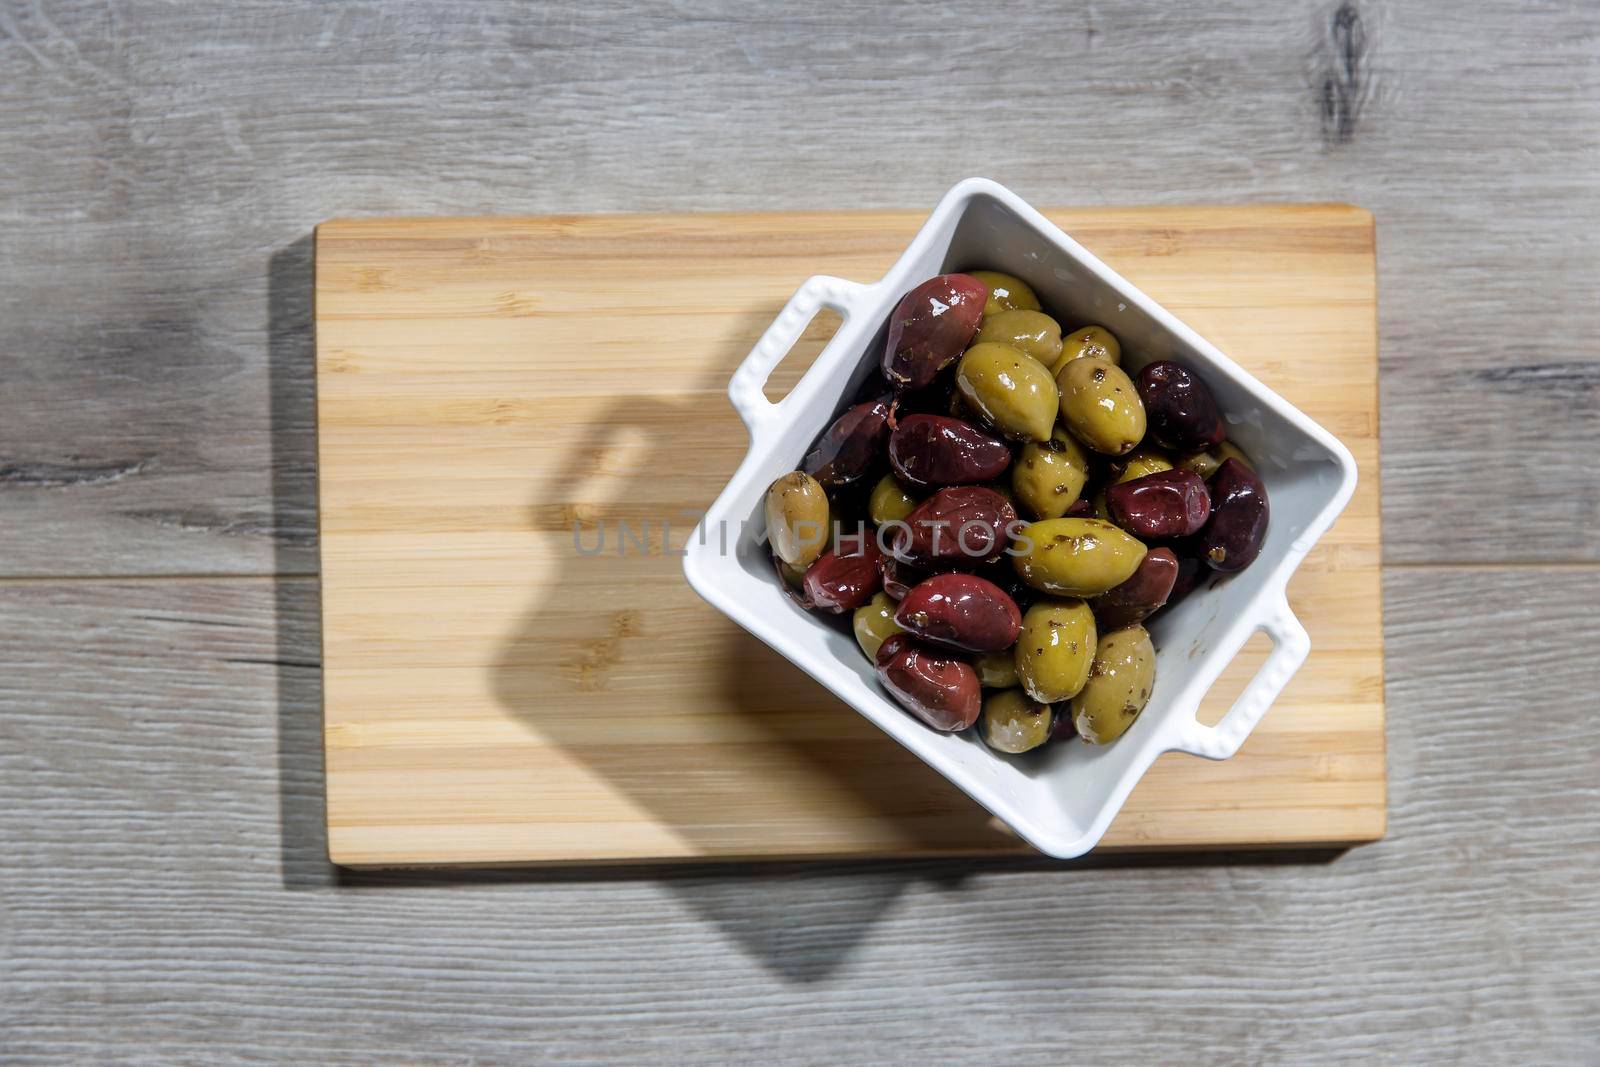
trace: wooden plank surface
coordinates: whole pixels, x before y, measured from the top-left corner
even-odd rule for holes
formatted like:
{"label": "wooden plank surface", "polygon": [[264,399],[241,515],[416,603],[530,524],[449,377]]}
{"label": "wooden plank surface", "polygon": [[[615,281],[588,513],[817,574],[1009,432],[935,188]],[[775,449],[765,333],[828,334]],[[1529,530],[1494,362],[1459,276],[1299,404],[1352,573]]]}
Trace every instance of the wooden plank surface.
{"label": "wooden plank surface", "polygon": [[[1600,254],[1586,222],[1600,215],[1600,14],[1591,3],[1009,2],[951,12],[888,3],[462,5],[241,0],[224,8],[134,0],[0,3],[0,813],[0,1061],[133,1063],[807,1061],[1074,1062],[1591,1064],[1600,1058],[1600,899],[1590,695],[1600,687],[1591,613],[1600,595],[1600,467],[1530,478],[1527,457],[1596,451]],[[334,215],[927,208],[958,177],[996,176],[1038,204],[1355,201],[1378,217],[1390,835],[1333,861],[1154,858],[1048,873],[987,861],[569,875],[332,877],[321,855],[309,229]]]}
{"label": "wooden plank surface", "polygon": [[[953,786],[691,592],[673,551],[740,462],[749,440],[725,396],[729,376],[792,290],[813,271],[873,281],[892,264],[923,218],[916,213],[338,221],[319,227],[315,246],[322,608],[329,842],[336,863],[371,866],[1007,853],[1024,847]],[[1356,497],[1291,583],[1291,602],[1313,636],[1313,655],[1237,758],[1221,764],[1170,754],[1153,767],[1107,835],[1104,847],[1143,849],[1361,843],[1381,836],[1385,817],[1373,230],[1366,211],[1337,206],[1053,211],[1053,221],[1345,441],[1362,469]],[[1241,656],[1218,685],[1220,708],[1260,664]],[[649,551],[620,543],[622,523],[645,533]]]}

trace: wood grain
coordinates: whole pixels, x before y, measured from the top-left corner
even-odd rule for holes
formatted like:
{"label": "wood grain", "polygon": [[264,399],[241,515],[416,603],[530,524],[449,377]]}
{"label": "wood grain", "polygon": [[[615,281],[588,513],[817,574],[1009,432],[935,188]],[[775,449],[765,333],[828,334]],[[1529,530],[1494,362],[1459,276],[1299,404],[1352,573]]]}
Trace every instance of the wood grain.
{"label": "wood grain", "polygon": [[[1069,1045],[1090,1062],[1160,1061],[1202,1039],[1195,1061],[1586,1062],[1594,1057],[1600,969],[1589,934],[1600,928],[1600,903],[1591,892],[1600,828],[1588,695],[1598,679],[1591,659],[1570,655],[1570,631],[1586,625],[1600,589],[1595,572],[1439,568],[1390,572],[1384,589],[1392,655],[1388,675],[1394,813],[1386,840],[1341,855],[1136,857],[1051,868],[1005,860],[655,870],[633,877],[611,871],[337,875],[318,860],[321,822],[304,811],[316,795],[318,690],[315,581],[19,583],[0,587],[0,910],[2,1055],[21,1061],[98,1059],[107,1048],[134,1060],[494,1061],[814,1061],[836,1049],[872,1049],[871,1058],[983,1062],[999,1047],[1023,1062],[1055,1062]],[[1033,989],[1072,990],[1072,1011],[1042,1011],[1018,999]]]}
{"label": "wood grain", "polygon": [[[386,1063],[948,1061],[1040,1063],[1593,1063],[1600,1059],[1595,768],[1590,733],[1600,473],[1579,462],[1556,478],[1530,478],[1527,458],[1596,451],[1600,255],[1587,222],[1600,214],[1600,10],[1572,3],[1009,2],[955,10],[875,2],[473,5],[240,0],[223,8],[136,0],[16,0],[0,16],[0,575],[0,636],[0,1061],[18,1062]],[[1355,201],[1378,217],[1391,822],[1387,839],[1326,864],[1167,856],[1046,874],[986,862],[571,875],[331,877],[320,861],[319,673],[316,610],[315,579],[140,582],[86,576],[313,573],[316,563],[309,228],[334,215],[922,208],[972,172],[998,177],[1038,204]]]}
{"label": "wood grain", "polygon": [[[725,397],[728,378],[791,291],[812,271],[872,280],[886,271],[922,220],[912,213],[334,221],[319,228],[316,242],[321,573],[330,850],[337,863],[363,866],[1011,852],[1023,847],[950,784],[692,593],[674,550],[741,460],[749,441]],[[1356,844],[1383,834],[1384,784],[1372,218],[1354,207],[1313,207],[1060,211],[1053,218],[1134,282],[1347,442],[1362,468],[1357,496],[1290,586],[1293,605],[1313,633],[1314,655],[1238,758],[1221,764],[1168,755],[1143,781],[1105,839],[1108,849]],[[1261,661],[1242,656],[1219,686],[1237,693]],[[621,523],[646,532],[650,552],[621,543]]]}

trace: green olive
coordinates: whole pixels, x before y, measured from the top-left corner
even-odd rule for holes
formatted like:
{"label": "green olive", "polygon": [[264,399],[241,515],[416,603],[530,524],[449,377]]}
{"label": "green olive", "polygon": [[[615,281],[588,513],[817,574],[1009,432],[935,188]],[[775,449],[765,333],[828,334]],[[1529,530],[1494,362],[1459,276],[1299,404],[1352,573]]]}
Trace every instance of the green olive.
{"label": "green olive", "polygon": [[1071,431],[1089,447],[1100,453],[1116,456],[1129,452],[1143,440],[1146,428],[1146,414],[1133,383],[1118,366],[1100,358],[1084,357],[1067,362],[1056,379],[1060,393],[1060,414]]}
{"label": "green olive", "polygon": [[1130,481],[1152,474],[1173,469],[1173,465],[1166,455],[1153,446],[1145,445],[1122,457],[1111,465],[1115,478],[1114,485]]}
{"label": "green olive", "polygon": [[879,648],[889,637],[905,631],[893,620],[898,604],[882,592],[878,592],[865,604],[855,610],[852,617],[853,629],[857,642],[869,660],[875,660]]}
{"label": "green olive", "polygon": [[1111,522],[1109,510],[1106,498],[1106,488],[1102,487],[1094,493],[1091,499],[1091,507],[1095,518],[1107,523]]}
{"label": "green olive", "polygon": [[1023,528],[1013,548],[1013,564],[1020,577],[1029,585],[1046,593],[1079,597],[1097,596],[1126,581],[1137,568],[1146,553],[1145,545],[1111,523],[1099,519],[1081,518],[1059,518],[1032,523]]}
{"label": "green olive", "polygon": [[1087,682],[1071,701],[1070,713],[1078,733],[1089,743],[1106,744],[1122,736],[1146,705],[1152,692],[1155,674],[1155,651],[1149,634],[1142,626],[1134,625],[1105,634],[1100,637]]}
{"label": "green olive", "polygon": [[1197,473],[1202,479],[1209,479],[1227,458],[1235,458],[1252,470],[1256,469],[1250,459],[1239,449],[1229,441],[1226,440],[1207,450],[1187,455],[1178,460],[1178,467]]}
{"label": "green olive", "polygon": [[973,271],[968,273],[989,288],[989,294],[984,310],[984,315],[993,315],[1006,310],[1038,310],[1041,305],[1033,290],[1024,281],[1012,275],[994,271]]}
{"label": "green olive", "polygon": [[869,497],[868,508],[869,517],[874,524],[881,525],[893,521],[903,521],[919,502],[917,498],[908,493],[892,474],[886,474],[875,485]]}
{"label": "green olive", "polygon": [[774,555],[774,562],[785,584],[797,591],[802,589],[805,575],[805,568],[793,566]]}
{"label": "green olive", "polygon": [[1063,337],[1061,351],[1051,368],[1053,372],[1058,374],[1064,365],[1071,360],[1087,357],[1101,359],[1120,366],[1121,348],[1116,337],[1103,327],[1091,325],[1075,331]]}
{"label": "green olive", "polygon": [[1052,729],[1052,713],[1049,704],[1036,701],[1021,689],[1009,688],[992,693],[984,700],[980,722],[980,736],[989,747],[1000,752],[1013,754],[1026,752],[1043,744],[1049,739]]}
{"label": "green olive", "polygon": [[1011,485],[1017,499],[1035,519],[1058,519],[1078,500],[1089,476],[1089,460],[1082,447],[1063,426],[1055,425],[1048,441],[1027,443],[1021,450],[1011,472]]}
{"label": "green olive", "polygon": [[1096,650],[1096,627],[1091,609],[1081,598],[1038,601],[1025,612],[1015,651],[1016,670],[1023,689],[1035,699],[1047,703],[1066,700],[1077,694],[1085,685]]}
{"label": "green olive", "polygon": [[959,364],[956,379],[958,390],[967,403],[1005,436],[1020,440],[1044,440],[1049,439],[1059,405],[1059,397],[1055,381],[1043,364],[1011,346],[997,343],[980,343],[967,350]]}
{"label": "green olive", "polygon": [[828,498],[820,483],[804,472],[796,471],[777,478],[770,486],[765,499],[765,514],[768,539],[774,553],[785,562],[801,568],[807,567],[819,557],[827,546],[830,516]]}
{"label": "green olive", "polygon": [[1000,652],[986,653],[975,656],[972,661],[982,687],[994,689],[1015,687],[1018,683],[1014,654],[1011,648]]}
{"label": "green olive", "polygon": [[983,319],[974,343],[999,343],[1008,345],[1032,357],[1048,368],[1054,368],[1063,350],[1059,324],[1052,318],[1040,311],[1021,309],[1003,310]]}

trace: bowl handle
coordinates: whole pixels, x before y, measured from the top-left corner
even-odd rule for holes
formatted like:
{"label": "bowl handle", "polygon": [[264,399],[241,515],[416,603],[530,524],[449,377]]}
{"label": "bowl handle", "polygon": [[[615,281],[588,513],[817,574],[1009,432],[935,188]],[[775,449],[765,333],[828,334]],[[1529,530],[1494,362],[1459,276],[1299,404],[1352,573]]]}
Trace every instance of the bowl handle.
{"label": "bowl handle", "polygon": [[1207,726],[1194,719],[1185,724],[1174,749],[1217,761],[1232,757],[1308,656],[1310,649],[1310,637],[1289,606],[1285,595],[1280,592],[1277,606],[1258,628],[1267,634],[1275,647],[1240,695],[1215,726]]}
{"label": "bowl handle", "polygon": [[763,389],[771,373],[789,352],[817,312],[825,307],[835,310],[847,321],[860,309],[872,290],[870,286],[825,275],[818,275],[805,280],[733,374],[727,394],[753,437],[779,407],[766,399]]}

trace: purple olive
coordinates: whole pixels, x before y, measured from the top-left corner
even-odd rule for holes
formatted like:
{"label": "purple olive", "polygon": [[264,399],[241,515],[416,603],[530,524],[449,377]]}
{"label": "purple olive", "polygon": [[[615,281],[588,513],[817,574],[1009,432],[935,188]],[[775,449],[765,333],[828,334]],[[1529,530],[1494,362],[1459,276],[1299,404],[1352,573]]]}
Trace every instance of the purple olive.
{"label": "purple olive", "polygon": [[995,560],[982,565],[972,572],[997,586],[1004,592],[1021,608],[1025,608],[1042,594],[1024,581],[1009,560],[1003,554]]}
{"label": "purple olive", "polygon": [[1219,407],[1204,382],[1182,365],[1169,361],[1158,361],[1143,368],[1137,379],[1137,389],[1146,413],[1149,436],[1162,447],[1184,453],[1199,451],[1220,443],[1227,435]]}
{"label": "purple olive", "polygon": [[962,354],[977,332],[988,295],[988,286],[967,274],[948,274],[934,277],[915,287],[902,298],[892,316],[881,364],[883,374],[897,390],[920,390],[931,384],[940,372]]}
{"label": "purple olive", "polygon": [[1164,608],[1171,608],[1192,593],[1210,572],[1197,556],[1180,551],[1177,555],[1178,561],[1178,568],[1172,589],[1167,598]]}
{"label": "purple olive", "polygon": [[1161,547],[1150,550],[1129,579],[1090,601],[1099,631],[1108,633],[1140,622],[1167,603],[1180,570],[1180,561],[1170,548]]}
{"label": "purple olive", "polygon": [[972,569],[999,556],[1009,544],[1009,529],[1018,517],[1011,503],[997,491],[980,486],[954,486],[939,490],[912,510],[895,530],[888,550],[897,560],[930,569]]}
{"label": "purple olive", "polygon": [[949,732],[967,729],[977,720],[981,707],[981,687],[975,670],[969,664],[919,642],[909,634],[899,633],[891,636],[880,646],[875,661],[876,672],[882,684],[900,705],[934,729]]}
{"label": "purple olive", "polygon": [[1106,491],[1106,506],[1112,522],[1133,535],[1147,540],[1189,536],[1199,531],[1205,524],[1210,513],[1210,497],[1204,482],[1196,473],[1173,468],[1110,486]]}
{"label": "purple olive", "polygon": [[1010,450],[1002,440],[966,421],[937,415],[912,415],[900,420],[889,439],[889,460],[896,474],[907,484],[920,489],[994,481],[1005,471],[1011,460]]}
{"label": "purple olive", "polygon": [[802,469],[827,488],[841,487],[859,481],[873,470],[882,454],[890,434],[891,409],[888,396],[852,406],[842,414],[817,441],[802,463]]}
{"label": "purple olive", "polygon": [[1264,485],[1254,471],[1236,459],[1230,458],[1223,462],[1211,480],[1213,505],[1210,519],[1195,541],[1202,559],[1214,570],[1231,573],[1242,570],[1255,560],[1261,549],[1268,528],[1270,507]]}
{"label": "purple olive", "polygon": [[806,569],[803,584],[804,595],[813,607],[834,613],[850,612],[866,603],[881,586],[881,555],[871,535],[854,534],[839,538],[836,548],[824,553]]}
{"label": "purple olive", "polygon": [[882,582],[885,593],[892,599],[898,601],[903,599],[910,590],[929,576],[929,572],[902,562],[889,555],[883,555],[881,563]]}
{"label": "purple olive", "polygon": [[900,603],[894,617],[896,623],[910,633],[939,646],[975,653],[997,652],[1008,648],[1016,642],[1021,626],[1021,614],[1017,606],[1005,592],[989,581],[969,574],[947,573],[933,576],[912,589]]}
{"label": "purple olive", "polygon": [[1077,518],[1094,516],[1095,512],[1092,502],[1086,497],[1080,497],[1063,513],[1062,518]]}

